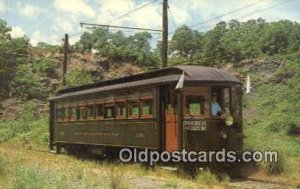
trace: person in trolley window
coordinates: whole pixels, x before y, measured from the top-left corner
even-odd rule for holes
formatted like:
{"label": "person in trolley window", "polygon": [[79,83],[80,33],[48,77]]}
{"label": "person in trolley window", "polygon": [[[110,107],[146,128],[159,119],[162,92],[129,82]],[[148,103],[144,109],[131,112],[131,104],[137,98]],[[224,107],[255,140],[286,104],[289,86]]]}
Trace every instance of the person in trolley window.
{"label": "person in trolley window", "polygon": [[217,102],[217,93],[213,92],[215,93],[212,93],[211,104],[211,115],[214,117],[220,116],[222,114],[222,110],[220,106]]}

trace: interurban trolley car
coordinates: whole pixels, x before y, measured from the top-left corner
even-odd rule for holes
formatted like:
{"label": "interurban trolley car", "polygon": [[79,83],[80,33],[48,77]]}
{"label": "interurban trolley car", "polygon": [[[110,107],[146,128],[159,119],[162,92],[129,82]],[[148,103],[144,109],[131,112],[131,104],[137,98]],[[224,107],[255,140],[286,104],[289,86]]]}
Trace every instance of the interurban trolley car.
{"label": "interurban trolley car", "polygon": [[[78,148],[102,153],[127,147],[129,148],[148,149],[171,152],[184,149],[188,151],[217,150],[224,148],[228,150],[241,151],[243,147],[242,102],[242,85],[239,79],[224,70],[210,67],[196,66],[175,66],[121,78],[62,90],[50,99],[50,148],[59,152],[62,147],[71,151]],[[213,114],[212,102],[214,98],[222,111],[217,114]]]}

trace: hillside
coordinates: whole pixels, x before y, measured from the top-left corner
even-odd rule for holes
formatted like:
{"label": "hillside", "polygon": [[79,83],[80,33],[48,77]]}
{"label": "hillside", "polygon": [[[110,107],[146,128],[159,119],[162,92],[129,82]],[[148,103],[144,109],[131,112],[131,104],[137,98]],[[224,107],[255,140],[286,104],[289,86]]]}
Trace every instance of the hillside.
{"label": "hillside", "polygon": [[106,58],[100,57],[91,53],[72,53],[69,58],[66,79],[66,86],[62,86],[62,68],[63,54],[58,52],[50,52],[35,48],[30,48],[29,52],[30,56],[28,63],[19,67],[16,74],[19,75],[15,78],[15,82],[9,89],[9,93],[0,102],[0,118],[8,119],[9,120],[17,118],[25,107],[27,102],[32,102],[38,106],[38,114],[45,114],[47,111],[48,98],[56,93],[60,89],[64,87],[69,87],[107,80],[119,77],[133,75],[142,72],[144,69],[130,63],[122,62],[111,62]]}
{"label": "hillside", "polygon": [[[160,43],[154,50],[150,48],[150,41],[151,36],[146,33],[139,33],[132,36],[126,36],[121,32],[111,32],[105,29],[96,29],[89,33],[84,33],[76,44],[70,47],[70,54],[65,86],[62,85],[62,64],[63,56],[60,46],[41,43],[33,48],[26,37],[13,39],[8,35],[9,28],[4,21],[0,20],[0,79],[1,83],[0,94],[0,151],[2,155],[0,159],[0,188],[22,188],[30,186],[52,186],[56,182],[55,188],[73,188],[77,186],[88,188],[119,186],[123,188],[133,183],[147,182],[148,186],[167,187],[172,188],[205,186],[210,187],[229,188],[230,178],[224,174],[218,177],[205,169],[196,178],[192,178],[159,170],[147,170],[141,165],[131,165],[125,166],[116,162],[104,162],[93,159],[75,158],[64,155],[58,156],[48,154],[49,135],[48,130],[48,98],[61,88],[92,83],[143,72],[159,66]],[[245,149],[256,150],[276,150],[279,154],[279,163],[259,163],[254,177],[268,180],[277,181],[295,186],[300,184],[300,82],[300,24],[285,20],[269,23],[261,19],[244,22],[233,20],[227,23],[219,22],[215,28],[203,33],[184,26],[178,28],[170,41],[169,60],[169,65],[186,64],[191,63],[195,64],[222,68],[236,75],[244,82],[247,74],[251,77],[252,86],[251,93],[243,95],[244,143]],[[102,177],[110,180],[106,182],[97,178]],[[93,49],[98,53],[92,54]]]}

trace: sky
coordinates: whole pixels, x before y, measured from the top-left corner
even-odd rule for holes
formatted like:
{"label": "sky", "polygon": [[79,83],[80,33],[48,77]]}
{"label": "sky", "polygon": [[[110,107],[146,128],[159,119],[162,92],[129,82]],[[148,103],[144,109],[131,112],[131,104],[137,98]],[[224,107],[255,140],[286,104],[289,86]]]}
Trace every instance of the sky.
{"label": "sky", "polygon": [[[0,18],[6,21],[12,29],[11,34],[13,38],[21,37],[25,35],[30,38],[30,44],[35,45],[39,42],[43,42],[51,44],[61,44],[65,33],[68,33],[70,37],[70,43],[73,44],[80,39],[80,35],[85,31],[90,31],[90,29],[80,27],[80,22],[115,25],[120,26],[138,27],[154,29],[161,29],[162,23],[162,0],[62,0],[0,0]],[[202,31],[206,31],[212,28],[220,21],[227,21],[234,19],[241,21],[245,21],[252,19],[262,18],[269,22],[287,19],[300,23],[300,0],[168,0],[169,8],[168,7],[169,26],[170,38],[177,27],[182,25],[193,26],[192,29]],[[153,41],[161,40],[161,33],[157,32],[152,32]],[[125,34],[130,35],[141,31],[126,30],[122,30]],[[125,16],[121,16],[144,5],[144,7]],[[110,30],[116,31],[114,28]]]}

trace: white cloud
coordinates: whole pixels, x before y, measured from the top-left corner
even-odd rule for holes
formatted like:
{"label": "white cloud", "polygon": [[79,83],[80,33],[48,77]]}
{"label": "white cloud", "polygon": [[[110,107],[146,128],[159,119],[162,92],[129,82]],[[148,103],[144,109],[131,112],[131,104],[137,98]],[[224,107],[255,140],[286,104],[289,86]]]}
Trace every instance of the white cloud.
{"label": "white cloud", "polygon": [[149,1],[142,3],[138,3],[144,1],[138,1],[130,0],[122,1],[113,0],[109,1],[104,1],[99,4],[99,11],[98,9],[99,14],[97,18],[94,22],[103,24],[107,23],[112,25],[116,25],[136,27],[143,27],[157,29],[161,29],[161,7],[159,2],[154,3],[141,9],[134,12],[121,18],[118,18],[132,10],[136,9],[144,4],[149,3]]}
{"label": "white cloud", "polygon": [[55,31],[63,32],[67,33],[65,32],[69,32],[73,31],[74,23],[72,23],[72,21],[66,19],[62,19],[57,17],[57,18],[54,19],[54,25],[50,28],[53,29]]}
{"label": "white cloud", "polygon": [[50,44],[61,44],[62,42],[62,40],[61,40],[63,37],[60,38],[59,36],[55,35],[50,35],[50,36],[45,33],[43,33],[39,31],[35,31],[31,36],[30,40],[32,45],[35,46],[36,46],[38,42],[44,42]]}
{"label": "white cloud", "polygon": [[76,14],[76,15],[81,14],[85,16],[92,17],[96,16],[95,15],[95,11],[92,8],[92,7],[88,5],[85,1],[81,0],[55,0],[53,6],[57,9],[64,12]]}
{"label": "white cloud", "polygon": [[21,8],[20,13],[20,15],[24,16],[28,18],[38,18],[39,14],[41,14],[43,11],[41,7],[30,5],[25,5],[25,6]]}
{"label": "white cloud", "polygon": [[10,33],[12,38],[14,38],[23,37],[25,34],[24,30],[20,27],[18,26],[14,26],[16,27],[12,27],[12,29]]}
{"label": "white cloud", "polygon": [[180,25],[188,23],[187,22],[191,17],[191,16],[188,11],[188,8],[187,4],[173,4],[175,5],[170,5],[169,7],[171,11],[171,15],[169,16],[173,16],[174,22],[175,20],[176,25]]}
{"label": "white cloud", "polygon": [[0,0],[0,12],[3,12],[4,10],[5,3],[4,5],[5,2],[2,0]]}

